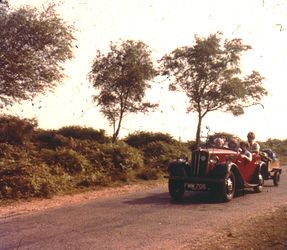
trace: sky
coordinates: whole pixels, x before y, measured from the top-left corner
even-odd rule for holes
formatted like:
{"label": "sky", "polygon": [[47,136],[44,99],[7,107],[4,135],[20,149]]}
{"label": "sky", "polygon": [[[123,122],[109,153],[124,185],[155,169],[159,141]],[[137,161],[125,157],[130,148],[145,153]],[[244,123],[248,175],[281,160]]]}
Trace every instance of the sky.
{"label": "sky", "polygon": [[[281,0],[107,0],[61,0],[52,2],[57,3],[57,9],[60,14],[69,24],[73,24],[76,28],[74,58],[65,64],[66,79],[51,93],[37,97],[34,101],[16,105],[9,109],[10,113],[24,117],[38,119],[39,127],[46,129],[56,129],[64,126],[77,125],[106,130],[108,134],[112,134],[112,128],[92,101],[91,97],[95,92],[87,77],[97,50],[104,52],[108,51],[110,42],[129,39],[140,40],[146,43],[152,50],[155,61],[176,48],[183,46],[191,46],[195,43],[194,35],[205,37],[218,31],[223,32],[223,37],[228,39],[241,38],[244,44],[251,45],[253,49],[243,54],[241,64],[243,74],[249,74],[253,70],[259,71],[261,75],[265,77],[264,86],[270,94],[262,100],[263,107],[259,105],[245,109],[245,114],[237,117],[229,113],[217,112],[210,113],[204,118],[202,128],[202,136],[206,136],[208,126],[211,134],[217,132],[227,132],[245,139],[248,131],[254,131],[258,140],[264,141],[269,138],[286,139],[287,135],[284,116],[287,110],[286,86],[287,44],[287,0]],[[152,83],[152,88],[146,92],[146,99],[159,105],[158,111],[147,114],[132,114],[126,117],[119,136],[123,137],[136,131],[148,131],[168,133],[175,138],[183,141],[194,140],[197,126],[197,113],[186,113],[187,99],[183,93],[168,91],[168,83],[155,79]],[[10,0],[11,6],[29,5],[39,7],[50,0]]]}

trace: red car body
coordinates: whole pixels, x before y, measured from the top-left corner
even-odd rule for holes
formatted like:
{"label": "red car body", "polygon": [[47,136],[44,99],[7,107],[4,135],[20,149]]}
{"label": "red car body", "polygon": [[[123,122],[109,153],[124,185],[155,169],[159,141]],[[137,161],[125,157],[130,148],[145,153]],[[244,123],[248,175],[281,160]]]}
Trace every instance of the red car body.
{"label": "red car body", "polygon": [[182,198],[185,190],[194,190],[198,189],[213,190],[225,201],[230,201],[239,190],[246,188],[252,188],[257,192],[261,192],[263,189],[263,183],[264,181],[261,172],[261,168],[264,163],[262,162],[259,154],[252,154],[252,161],[248,162],[239,152],[233,150],[222,148],[208,148],[202,149],[200,148],[193,151],[191,160],[189,161],[178,160],[170,163],[168,168],[169,176],[169,193],[174,200],[178,200]]}

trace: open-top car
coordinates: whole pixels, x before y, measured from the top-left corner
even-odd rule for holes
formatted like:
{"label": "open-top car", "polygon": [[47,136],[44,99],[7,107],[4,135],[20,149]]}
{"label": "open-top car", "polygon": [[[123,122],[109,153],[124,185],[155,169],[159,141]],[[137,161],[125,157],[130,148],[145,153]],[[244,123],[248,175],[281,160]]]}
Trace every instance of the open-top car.
{"label": "open-top car", "polygon": [[273,181],[274,186],[279,186],[280,176],[282,172],[282,168],[281,168],[279,160],[274,152],[270,149],[263,149],[260,153],[261,158],[264,163],[264,164],[262,167],[262,173],[264,180],[267,180],[272,179]]}
{"label": "open-top car", "polygon": [[213,191],[224,201],[230,201],[238,191],[247,188],[252,188],[256,192],[261,192],[263,189],[264,179],[262,175],[261,168],[265,162],[262,162],[259,154],[252,154],[252,161],[248,162],[238,151],[224,148],[200,148],[192,151],[192,157],[190,161],[180,159],[169,164],[168,169],[169,174],[168,179],[168,184],[169,192],[173,200],[179,201],[183,196],[186,190],[202,190]]}

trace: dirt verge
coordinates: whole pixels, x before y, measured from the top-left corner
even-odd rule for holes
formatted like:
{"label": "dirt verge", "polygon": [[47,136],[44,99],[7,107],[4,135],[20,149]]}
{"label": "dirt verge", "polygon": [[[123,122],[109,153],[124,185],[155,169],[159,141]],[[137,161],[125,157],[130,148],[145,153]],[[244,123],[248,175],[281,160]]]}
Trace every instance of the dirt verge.
{"label": "dirt verge", "polygon": [[211,249],[215,250],[224,249],[271,249],[280,250],[287,249],[287,204],[277,208],[269,213],[264,213],[261,215],[248,218],[239,223],[232,222],[221,230],[210,237],[201,239],[200,241],[186,247],[185,249]]}

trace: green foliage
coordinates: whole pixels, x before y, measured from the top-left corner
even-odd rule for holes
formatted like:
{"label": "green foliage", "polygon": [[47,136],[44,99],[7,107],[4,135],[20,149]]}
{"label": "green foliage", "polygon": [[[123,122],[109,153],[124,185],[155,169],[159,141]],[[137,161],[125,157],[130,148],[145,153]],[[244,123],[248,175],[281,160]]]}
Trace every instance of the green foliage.
{"label": "green foliage", "polygon": [[126,182],[129,178],[133,178],[134,171],[138,170],[143,168],[143,157],[140,151],[122,142],[119,142],[115,144],[104,144],[95,156],[97,161],[100,166],[101,170],[106,173],[110,177],[112,181],[119,179]]}
{"label": "green foliage", "polygon": [[[74,175],[83,172],[85,172],[88,167],[89,167],[89,163],[86,158],[82,155],[71,149],[62,149],[54,151],[54,150],[43,149],[40,153],[42,158],[46,164],[62,168],[65,172],[71,175]],[[54,168],[54,173],[58,173],[56,172]]]}
{"label": "green foliage", "polygon": [[169,144],[165,142],[161,141],[154,141],[142,147],[142,150],[144,154],[145,162],[146,166],[151,167],[155,167],[165,171],[167,166],[170,161],[178,158],[184,155],[188,157],[190,155],[190,151],[188,149],[185,145],[177,144]]}
{"label": "green foliage", "polygon": [[0,41],[0,104],[3,106],[24,100],[32,99],[38,93],[42,93],[55,87],[64,77],[62,64],[67,60],[72,58],[73,27],[66,24],[63,19],[58,16],[55,10],[55,5],[51,4],[42,10],[39,10],[26,6],[16,9],[9,9],[1,12],[0,19],[0,28],[1,32]]}
{"label": "green foliage", "polygon": [[104,174],[100,172],[92,172],[92,171],[88,173],[79,177],[77,182],[76,187],[80,187],[84,188],[98,186],[108,186],[110,183],[111,185],[110,178]]}
{"label": "green foliage", "polygon": [[156,180],[160,178],[161,176],[161,174],[159,170],[154,168],[147,168],[149,167],[145,168],[141,170],[136,174],[137,178],[144,180]]}
{"label": "green foliage", "polygon": [[125,138],[125,142],[143,152],[145,165],[146,166],[137,176],[143,179],[157,179],[160,175],[160,171],[166,171],[166,167],[169,161],[177,158],[183,155],[189,156],[190,152],[187,145],[179,142],[174,139],[168,134],[157,132],[158,133],[139,131],[129,135]]}
{"label": "green foliage", "polygon": [[7,142],[5,143],[14,144],[21,144],[21,145],[26,141],[30,139],[34,130],[37,126],[37,121],[34,119],[21,119],[17,117],[9,115],[2,115],[0,118],[0,143]]}
{"label": "green foliage", "polygon": [[151,55],[151,52],[146,44],[140,41],[127,40],[121,43],[110,43],[110,51],[105,55],[98,51],[96,56],[93,62],[92,69],[89,75],[90,80],[95,88],[100,91],[93,97],[100,109],[100,112],[105,116],[113,127],[114,131],[113,138],[113,142],[116,141],[119,133],[123,117],[130,113],[146,112],[152,108],[158,107],[156,105],[143,102],[143,99],[145,95],[145,90],[150,87],[148,81],[154,78],[156,74]]}
{"label": "green foliage", "polygon": [[34,133],[33,137],[33,141],[38,144],[40,148],[46,148],[55,149],[59,147],[63,147],[68,146],[70,145],[70,141],[69,138],[64,137],[63,135],[57,134],[56,130],[38,130]]}
{"label": "green foliage", "polygon": [[126,143],[133,147],[139,148],[144,146],[152,142],[160,141],[165,142],[169,144],[175,144],[178,142],[172,138],[172,136],[166,133],[156,132],[158,133],[142,131],[139,131],[132,134],[129,134],[124,140]]}
{"label": "green foliage", "polygon": [[272,149],[276,154],[281,155],[287,156],[287,139],[283,140],[275,139],[269,139],[265,142],[260,142],[260,148],[263,149]]}
{"label": "green foliage", "polygon": [[[69,192],[81,188],[88,188],[100,185],[110,185],[116,182],[128,182],[137,178],[147,180],[160,178],[163,174],[168,161],[179,156],[187,151],[184,145],[174,140],[169,134],[143,132],[128,136],[127,140],[136,147],[133,147],[122,141],[114,143],[102,143],[105,138],[103,132],[97,133],[97,131],[83,129],[75,127],[55,130],[31,130],[28,134],[33,137],[29,142],[23,145],[19,144],[11,144],[0,142],[0,199],[9,199],[33,197],[50,197],[55,194]],[[7,137],[7,141],[11,141],[12,135],[11,138]],[[16,131],[19,128],[14,127]]]}
{"label": "green foliage", "polygon": [[175,49],[175,50],[161,59],[161,74],[175,80],[170,83],[170,90],[177,90],[185,92],[189,99],[189,103],[188,112],[198,112],[198,125],[196,135],[196,144],[199,145],[200,139],[201,122],[207,113],[214,111],[224,111],[233,113],[235,115],[239,115],[244,113],[244,108],[258,103],[267,92],[262,85],[263,81],[263,77],[258,72],[254,71],[249,75],[242,76],[240,68],[240,61],[241,53],[250,49],[250,46],[242,44],[241,39],[226,40],[223,42],[220,33],[210,35],[206,38],[195,37],[195,44],[192,46],[187,46]]}
{"label": "green foliage", "polygon": [[53,181],[53,177],[49,174],[49,170],[47,166],[43,164],[37,166],[25,160],[21,159],[21,161],[9,162],[1,162],[0,173],[0,198],[23,198],[39,196],[49,197],[58,191],[58,185]]}
{"label": "green foliage", "polygon": [[0,3],[0,15],[3,15],[7,13],[9,6],[9,4],[7,0],[1,0]]}
{"label": "green foliage", "polygon": [[98,131],[92,128],[83,127],[77,126],[66,126],[68,127],[63,127],[58,130],[57,133],[63,136],[68,137],[84,140],[94,140],[100,143],[108,143],[110,140],[110,138],[105,134],[105,130],[101,129]]}

